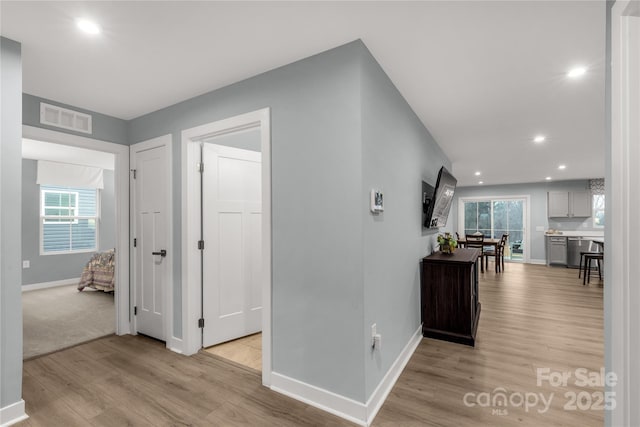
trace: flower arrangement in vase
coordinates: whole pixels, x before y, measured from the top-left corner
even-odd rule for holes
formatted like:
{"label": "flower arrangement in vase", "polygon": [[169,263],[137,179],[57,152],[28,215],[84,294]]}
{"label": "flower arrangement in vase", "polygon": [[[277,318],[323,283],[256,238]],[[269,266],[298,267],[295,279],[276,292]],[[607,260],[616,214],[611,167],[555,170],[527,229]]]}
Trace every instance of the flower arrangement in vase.
{"label": "flower arrangement in vase", "polygon": [[457,242],[454,238],[450,233],[445,233],[444,235],[440,234],[437,238],[438,243],[440,247],[440,251],[443,253],[452,254],[457,246]]}

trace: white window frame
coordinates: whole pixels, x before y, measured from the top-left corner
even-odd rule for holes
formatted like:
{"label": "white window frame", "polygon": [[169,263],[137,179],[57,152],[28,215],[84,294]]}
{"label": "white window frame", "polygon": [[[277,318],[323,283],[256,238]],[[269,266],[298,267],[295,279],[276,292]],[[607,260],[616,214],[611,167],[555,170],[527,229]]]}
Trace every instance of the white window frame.
{"label": "white window frame", "polygon": [[[72,210],[76,213],[79,212],[79,193],[74,191],[62,190],[41,190],[41,219],[43,220],[43,224],[78,224],[78,215],[46,215],[46,208],[57,209],[65,209]],[[75,206],[71,207],[66,207],[46,206],[46,196],[48,193],[57,194],[66,194],[75,196]],[[60,221],[62,220],[68,220],[66,221]]]}
{"label": "white window frame", "polygon": [[[101,197],[101,193],[99,189],[95,189],[96,203],[96,211],[95,216],[80,215],[70,216],[58,216],[44,215],[45,211],[45,193],[67,193],[76,195],[76,205],[75,210],[79,213],[79,193],[73,191],[72,189],[68,190],[50,190],[39,188],[40,198],[39,239],[39,252],[40,256],[75,254],[97,252],[99,247],[99,241],[100,235],[99,231],[100,227]],[[48,222],[48,224],[77,224],[80,219],[95,220],[95,244],[93,248],[75,249],[60,251],[44,251],[44,228],[47,218],[64,219],[70,220],[66,222]]]}
{"label": "white window frame", "polygon": [[596,197],[601,197],[605,198],[605,194],[592,194],[592,201],[591,199],[592,207],[592,220],[593,224],[592,224],[594,228],[602,229],[606,226],[596,224],[596,217],[597,219],[596,213],[600,211],[602,211],[604,215],[605,221],[606,224],[606,212],[605,208],[606,204],[606,199],[604,199],[605,207],[604,205],[602,209],[598,209],[597,210],[595,201]]}

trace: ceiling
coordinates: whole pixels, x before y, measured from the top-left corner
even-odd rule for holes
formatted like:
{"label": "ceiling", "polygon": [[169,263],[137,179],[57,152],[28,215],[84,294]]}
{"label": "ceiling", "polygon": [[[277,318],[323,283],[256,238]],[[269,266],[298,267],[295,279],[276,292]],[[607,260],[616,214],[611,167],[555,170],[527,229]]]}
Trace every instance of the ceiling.
{"label": "ceiling", "polygon": [[[23,43],[23,92],[128,120],[357,39],[362,39],[452,162],[458,185],[484,185],[544,181],[547,176],[557,180],[604,177],[605,1],[461,1],[249,2],[181,2],[119,1],[110,2],[4,1],[0,3],[2,35]],[[96,37],[79,33],[73,21],[80,16],[96,20],[104,31]],[[569,79],[565,73],[577,64],[589,68],[583,78]],[[546,142],[537,145],[531,141],[538,134],[546,135]]]}

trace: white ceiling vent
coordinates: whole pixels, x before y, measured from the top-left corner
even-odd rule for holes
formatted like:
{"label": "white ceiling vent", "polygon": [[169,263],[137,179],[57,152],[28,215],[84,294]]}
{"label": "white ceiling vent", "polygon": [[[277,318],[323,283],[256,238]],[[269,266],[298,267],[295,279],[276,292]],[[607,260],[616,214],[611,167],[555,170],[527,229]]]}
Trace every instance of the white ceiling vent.
{"label": "white ceiling vent", "polygon": [[87,114],[40,102],[40,123],[47,125],[90,134],[92,133],[92,116]]}

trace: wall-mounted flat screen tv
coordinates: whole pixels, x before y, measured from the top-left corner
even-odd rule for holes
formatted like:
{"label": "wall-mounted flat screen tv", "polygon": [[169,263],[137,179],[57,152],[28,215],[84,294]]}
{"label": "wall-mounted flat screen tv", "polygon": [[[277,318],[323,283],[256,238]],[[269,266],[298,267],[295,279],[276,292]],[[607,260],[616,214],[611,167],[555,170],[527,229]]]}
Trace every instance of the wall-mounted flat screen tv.
{"label": "wall-mounted flat screen tv", "polygon": [[[422,197],[423,203],[423,228],[432,228],[445,227],[453,199],[457,181],[449,171],[443,166],[439,172],[435,188],[423,182],[423,193]],[[429,187],[434,188],[433,192],[429,196]]]}

